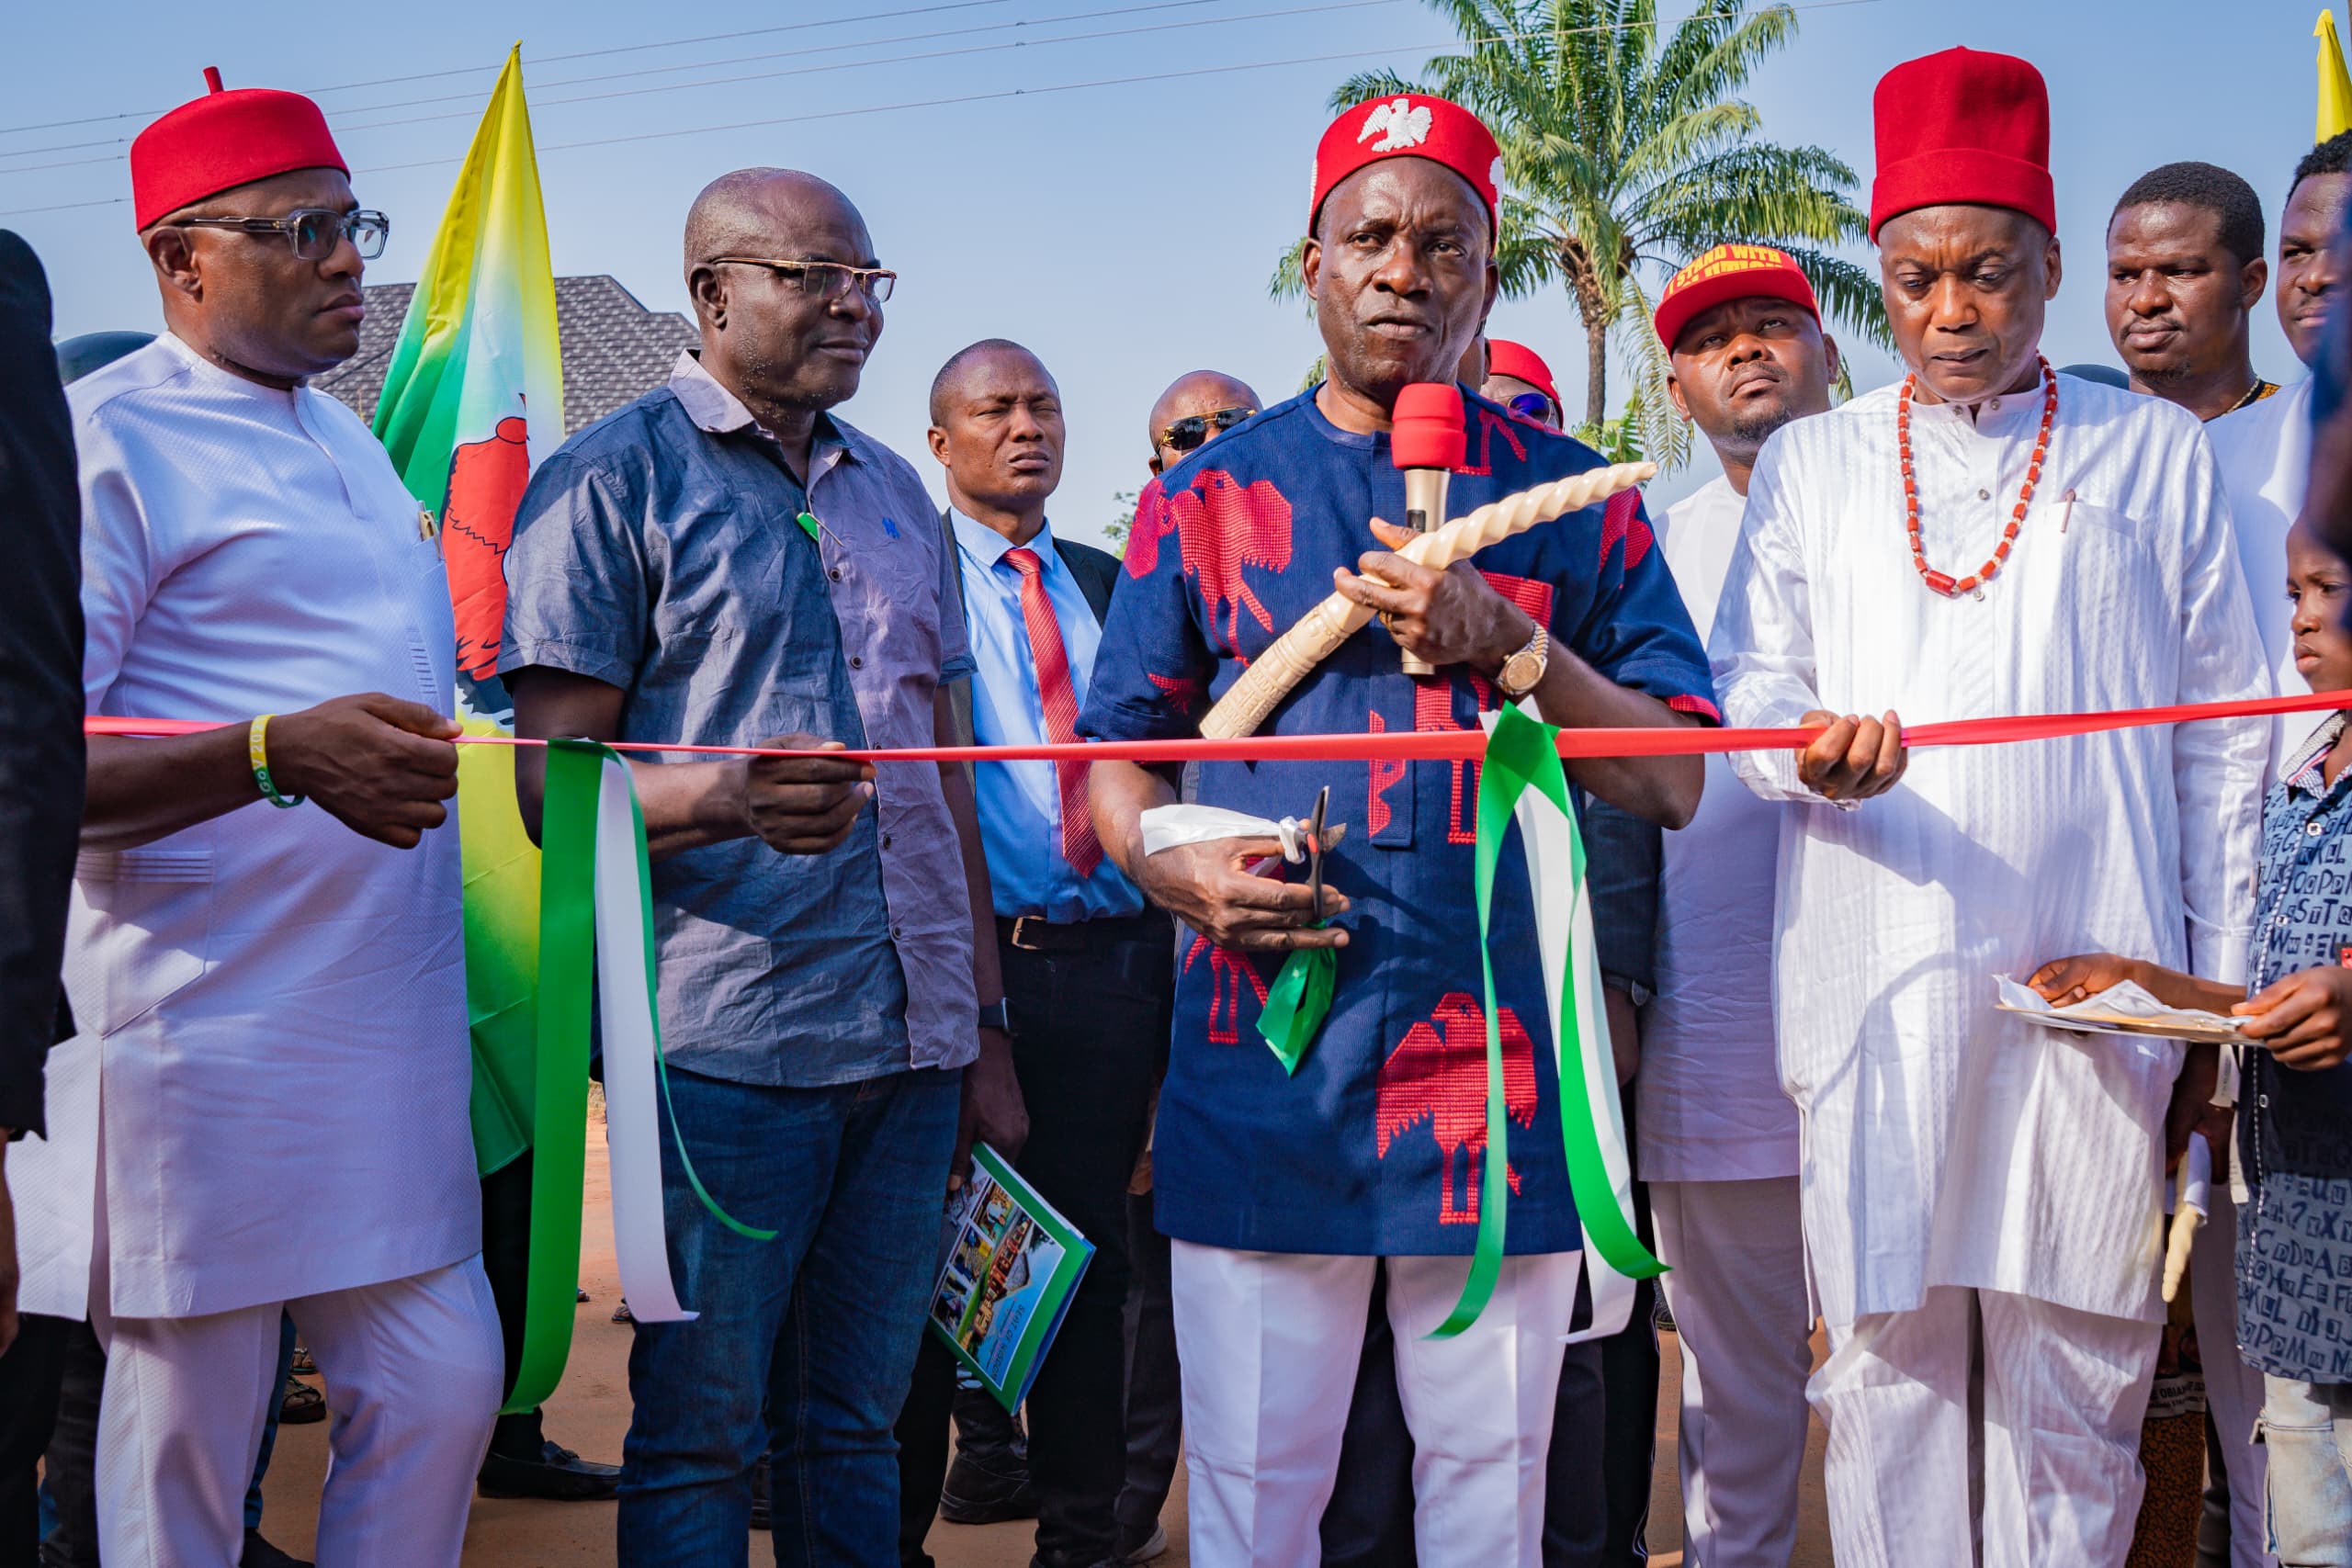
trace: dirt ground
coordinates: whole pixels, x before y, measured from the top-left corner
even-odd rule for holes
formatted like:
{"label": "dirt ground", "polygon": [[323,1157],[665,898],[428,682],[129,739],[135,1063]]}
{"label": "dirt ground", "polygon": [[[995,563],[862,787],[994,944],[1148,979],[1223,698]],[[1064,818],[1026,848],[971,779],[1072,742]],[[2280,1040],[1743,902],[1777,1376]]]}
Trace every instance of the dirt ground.
{"label": "dirt ground", "polygon": [[[593,1300],[579,1307],[574,1345],[565,1379],[547,1407],[546,1431],[590,1458],[617,1462],[629,1412],[625,1374],[629,1329],[608,1321],[619,1292],[612,1245],[603,1140],[590,1137],[581,1280]],[[469,1568],[539,1568],[614,1562],[614,1506],[477,1499],[471,1512],[464,1560]],[[266,1488],[265,1535],[297,1556],[308,1557],[314,1540],[316,1505],[326,1458],[325,1424],[282,1428]],[[1675,1416],[1680,1358],[1671,1335],[1663,1337],[1660,1416],[1649,1540],[1652,1568],[1680,1568],[1680,1492],[1677,1482]],[[928,1548],[942,1568],[1025,1568],[1030,1559],[1030,1524],[964,1527],[935,1524]],[[1816,1420],[1807,1446],[1798,1546],[1791,1568],[1827,1568],[1831,1562],[1820,1479],[1823,1431]],[[1158,1568],[1188,1568],[1182,1472],[1164,1517],[1170,1546]],[[753,1568],[772,1568],[767,1538],[760,1534],[750,1544]]]}

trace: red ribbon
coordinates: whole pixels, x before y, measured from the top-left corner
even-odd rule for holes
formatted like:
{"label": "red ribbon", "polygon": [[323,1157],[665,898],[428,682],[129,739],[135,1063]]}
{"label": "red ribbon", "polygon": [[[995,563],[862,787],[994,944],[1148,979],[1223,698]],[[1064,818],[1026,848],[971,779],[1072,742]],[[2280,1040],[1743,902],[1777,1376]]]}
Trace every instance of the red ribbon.
{"label": "red ribbon", "polygon": [[[1128,761],[1148,763],[1217,761],[1476,760],[1484,755],[1487,735],[1475,729],[1424,732],[1378,732],[990,747],[974,746],[823,750],[617,741],[605,743],[618,751],[713,756],[820,756],[860,761]],[[1903,739],[1910,749],[2012,743],[2202,720],[2352,709],[2352,689],[2295,696],[2107,711],[1943,721],[1905,728]],[[1662,756],[1803,749],[1823,731],[1817,728],[1732,729],[1678,726],[1662,728],[1569,729],[1559,732],[1557,748],[1563,758]],[[154,737],[191,734],[245,723],[96,716],[85,718],[85,734]],[[464,734],[455,743],[541,746],[543,739]]]}

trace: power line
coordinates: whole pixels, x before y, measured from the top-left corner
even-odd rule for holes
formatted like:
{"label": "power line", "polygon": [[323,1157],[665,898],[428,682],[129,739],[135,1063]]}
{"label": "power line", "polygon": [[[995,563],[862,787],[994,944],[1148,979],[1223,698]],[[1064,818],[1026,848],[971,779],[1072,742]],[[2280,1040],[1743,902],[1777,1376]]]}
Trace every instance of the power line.
{"label": "power line", "polygon": [[[546,153],[871,115],[1153,83],[1262,71],[1297,65],[1373,58],[1453,47],[1472,47],[1566,33],[1627,30],[1640,24],[1621,24],[1569,29],[1544,28],[1464,39],[1455,37],[1419,45],[1402,45],[1091,80],[1028,88],[1015,88],[704,126],[675,129],[540,145],[535,152]],[[0,219],[127,204],[129,197],[114,197],[0,211]],[[461,164],[462,157],[445,157],[375,166],[355,172],[366,175]],[[1807,11],[1883,4],[1886,0],[1804,0],[1788,8]],[[1730,19],[1735,13],[1695,14],[1685,20]],[[1305,8],[1317,10],[1337,8],[1377,0],[1340,0],[1334,6]]]}
{"label": "power line", "polygon": [[[888,20],[1005,4],[1011,0],[951,0],[947,3],[678,39],[657,40],[543,57],[535,63],[547,64],[631,52],[832,27],[855,22]],[[153,118],[164,109],[147,109],[0,127],[0,135],[139,118]],[[304,89],[313,95],[495,70],[479,64]]]}
{"label": "power line", "polygon": [[[1155,5],[1110,6],[1051,17],[866,39],[724,60],[686,62],[539,83],[537,91],[693,70],[728,67],[782,58],[798,59],[860,49],[1057,25],[1061,23],[1223,4],[1228,0],[1159,0]],[[831,71],[1118,37],[1197,26],[1211,26],[1299,14],[1296,10],[1246,13],[1184,23],[919,52],[603,93],[536,99],[534,109],[627,96],[731,85]],[[361,115],[441,103],[479,104],[479,95],[470,91],[340,109],[338,115]],[[71,143],[0,151],[0,160],[95,148],[122,148],[131,139],[117,136]],[[112,163],[118,154],[111,152],[32,164],[0,165],[0,176]],[[478,110],[468,109],[341,126],[347,132],[471,118]],[[1403,0],[1349,0],[1351,6],[1396,4]],[[1344,6],[1307,9],[1350,8]]]}

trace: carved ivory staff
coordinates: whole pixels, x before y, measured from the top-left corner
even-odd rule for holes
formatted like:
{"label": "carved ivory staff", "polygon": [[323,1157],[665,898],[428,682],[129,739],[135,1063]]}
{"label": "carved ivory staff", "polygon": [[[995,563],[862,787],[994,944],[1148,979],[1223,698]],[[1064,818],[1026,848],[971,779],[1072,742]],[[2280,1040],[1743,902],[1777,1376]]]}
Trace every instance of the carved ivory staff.
{"label": "carved ivory staff", "polygon": [[[1311,670],[1373,618],[1373,611],[1335,592],[1305,615],[1262,652],[1203,719],[1199,733],[1207,739],[1234,739],[1252,734],[1279,703]],[[1440,571],[1487,546],[1566,513],[1579,511],[1648,480],[1657,472],[1656,465],[1638,462],[1596,469],[1527,490],[1482,507],[1414,539],[1395,553]]]}

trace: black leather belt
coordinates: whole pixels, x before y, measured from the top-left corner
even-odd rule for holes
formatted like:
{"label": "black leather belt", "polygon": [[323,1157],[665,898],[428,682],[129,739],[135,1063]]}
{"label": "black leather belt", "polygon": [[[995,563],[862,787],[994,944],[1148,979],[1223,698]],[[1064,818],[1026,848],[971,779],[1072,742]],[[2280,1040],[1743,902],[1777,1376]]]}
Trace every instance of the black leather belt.
{"label": "black leather belt", "polygon": [[1162,911],[1149,908],[1135,916],[1056,924],[1037,916],[996,919],[1001,942],[1016,949],[1035,952],[1074,952],[1127,943],[1147,942],[1165,946],[1172,941],[1171,919]]}

